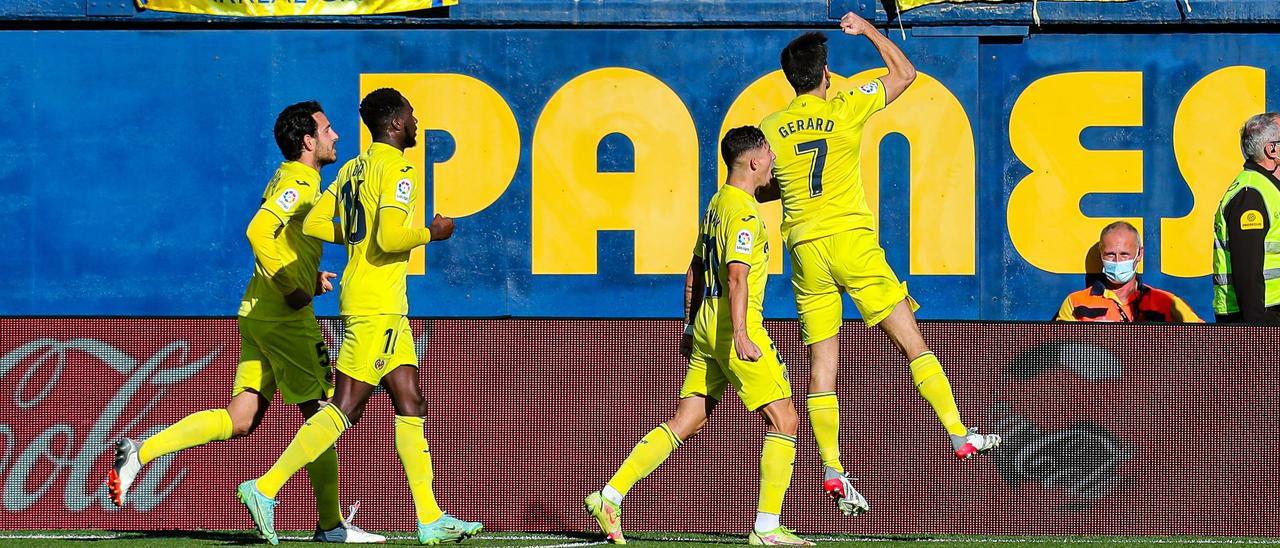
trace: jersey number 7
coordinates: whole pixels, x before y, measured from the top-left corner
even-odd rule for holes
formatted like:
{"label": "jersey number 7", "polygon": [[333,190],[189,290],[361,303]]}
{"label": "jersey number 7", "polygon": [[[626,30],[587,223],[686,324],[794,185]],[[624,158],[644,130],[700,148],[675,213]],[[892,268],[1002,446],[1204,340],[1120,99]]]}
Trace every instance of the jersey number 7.
{"label": "jersey number 7", "polygon": [[816,140],[800,143],[795,146],[796,155],[812,154],[813,156],[809,174],[810,186],[810,197],[816,197],[822,195],[823,190],[822,179],[828,147],[825,138]]}

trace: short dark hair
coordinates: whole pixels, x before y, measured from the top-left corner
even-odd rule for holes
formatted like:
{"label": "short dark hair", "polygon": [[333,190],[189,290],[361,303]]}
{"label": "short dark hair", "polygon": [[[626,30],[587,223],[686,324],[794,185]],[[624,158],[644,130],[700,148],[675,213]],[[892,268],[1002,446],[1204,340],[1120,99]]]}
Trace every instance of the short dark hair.
{"label": "short dark hair", "polygon": [[785,77],[797,93],[804,93],[817,88],[822,83],[828,55],[827,36],[819,32],[808,32],[791,41],[781,52],[780,61]]}
{"label": "short dark hair", "polygon": [[315,101],[305,101],[290,105],[280,112],[275,122],[274,129],[274,136],[279,149],[286,160],[293,161],[300,159],[303,147],[304,136],[316,136],[318,129],[317,123],[313,115],[323,111],[320,104]]}
{"label": "short dark hair", "polygon": [[1133,234],[1139,241],[1139,246],[1141,246],[1141,236],[1138,230],[1133,225],[1126,221],[1121,220],[1119,221],[1115,221],[1105,226],[1100,233],[1099,240],[1100,241],[1110,232],[1121,229],[1126,229]]}
{"label": "short dark hair", "polygon": [[763,132],[755,126],[741,126],[729,130],[721,141],[721,155],[729,171],[732,172],[734,163],[742,154],[763,146],[766,141]]}
{"label": "short dark hair", "polygon": [[362,122],[375,136],[384,130],[392,118],[397,115],[404,104],[405,100],[399,91],[391,88],[380,88],[370,93],[364,97],[359,106],[359,112]]}

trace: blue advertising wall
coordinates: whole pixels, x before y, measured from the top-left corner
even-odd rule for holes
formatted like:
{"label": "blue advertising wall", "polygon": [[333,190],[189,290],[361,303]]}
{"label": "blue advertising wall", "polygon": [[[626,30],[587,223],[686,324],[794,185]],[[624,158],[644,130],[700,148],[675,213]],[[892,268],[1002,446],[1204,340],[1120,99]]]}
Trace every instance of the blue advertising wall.
{"label": "blue advertising wall", "polygon": [[[339,161],[360,153],[362,140],[355,106],[364,92],[385,84],[406,88],[426,135],[410,155],[427,173],[424,209],[459,217],[453,240],[431,245],[409,281],[412,314],[425,316],[674,317],[680,313],[681,287],[697,217],[721,179],[716,147],[721,132],[789,101],[776,72],[778,50],[799,31],[762,29],[327,29],[6,31],[0,37],[0,205],[8,235],[0,242],[0,268],[8,281],[0,315],[233,315],[253,262],[243,232],[280,157],[270,133],[275,114],[287,104],[314,97],[324,105],[339,134]],[[1082,287],[1099,227],[1118,217],[1140,224],[1146,241],[1145,281],[1184,296],[1201,315],[1210,318],[1208,269],[1212,209],[1241,163],[1236,132],[1244,118],[1265,108],[1276,95],[1270,49],[1276,34],[1036,34],[1016,40],[947,35],[918,28],[897,39],[924,75],[911,91],[870,123],[865,170],[889,261],[922,303],[922,318],[1047,319],[1068,292]],[[831,71],[856,76],[882,64],[866,40],[832,34]],[[765,305],[769,317],[794,317],[785,260],[778,260]],[[323,266],[340,272],[343,249],[328,247]],[[317,300],[319,314],[337,314],[335,297]]]}

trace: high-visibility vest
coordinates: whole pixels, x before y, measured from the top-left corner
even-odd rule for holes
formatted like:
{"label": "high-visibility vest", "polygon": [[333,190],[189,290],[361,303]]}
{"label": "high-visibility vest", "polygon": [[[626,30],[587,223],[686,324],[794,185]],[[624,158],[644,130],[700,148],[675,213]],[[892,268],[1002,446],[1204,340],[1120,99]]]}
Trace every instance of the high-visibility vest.
{"label": "high-visibility vest", "polygon": [[[1263,276],[1264,282],[1264,304],[1269,307],[1280,304],[1280,189],[1265,176],[1251,169],[1244,169],[1225,192],[1216,212],[1214,224],[1215,237],[1213,258],[1214,310],[1216,315],[1234,314],[1240,310],[1232,278],[1231,265],[1231,243],[1228,239],[1228,223],[1256,223],[1260,227],[1264,216],[1269,219],[1270,225],[1264,240]],[[1225,219],[1224,208],[1244,188],[1250,188],[1260,193],[1263,198],[1265,209],[1254,218],[1246,211],[1242,218]]]}

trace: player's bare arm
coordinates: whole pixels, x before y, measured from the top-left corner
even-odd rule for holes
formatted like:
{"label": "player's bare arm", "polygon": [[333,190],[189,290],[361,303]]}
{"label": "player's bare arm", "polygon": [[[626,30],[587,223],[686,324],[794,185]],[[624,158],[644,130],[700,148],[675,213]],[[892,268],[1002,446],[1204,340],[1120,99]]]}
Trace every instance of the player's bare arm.
{"label": "player's bare arm", "polygon": [[745,361],[755,362],[762,356],[762,352],[749,337],[747,325],[747,305],[749,294],[748,284],[749,266],[741,262],[733,261],[728,264],[728,282],[730,306],[730,316],[733,332],[733,337],[735,352],[738,358]]}
{"label": "player's bare arm", "polygon": [[702,274],[704,266],[700,257],[694,255],[686,274],[684,293],[684,331],[681,338],[680,347],[680,355],[687,358],[691,356],[693,335],[692,326],[695,318],[702,303],[705,283]]}
{"label": "player's bare arm", "polygon": [[885,87],[886,99],[886,104],[891,103],[905,91],[915,79],[916,71],[913,65],[897,45],[877,30],[871,23],[854,13],[848,12],[842,18],[840,24],[842,31],[850,36],[863,35],[872,43],[885,62],[889,74],[880,78]]}

